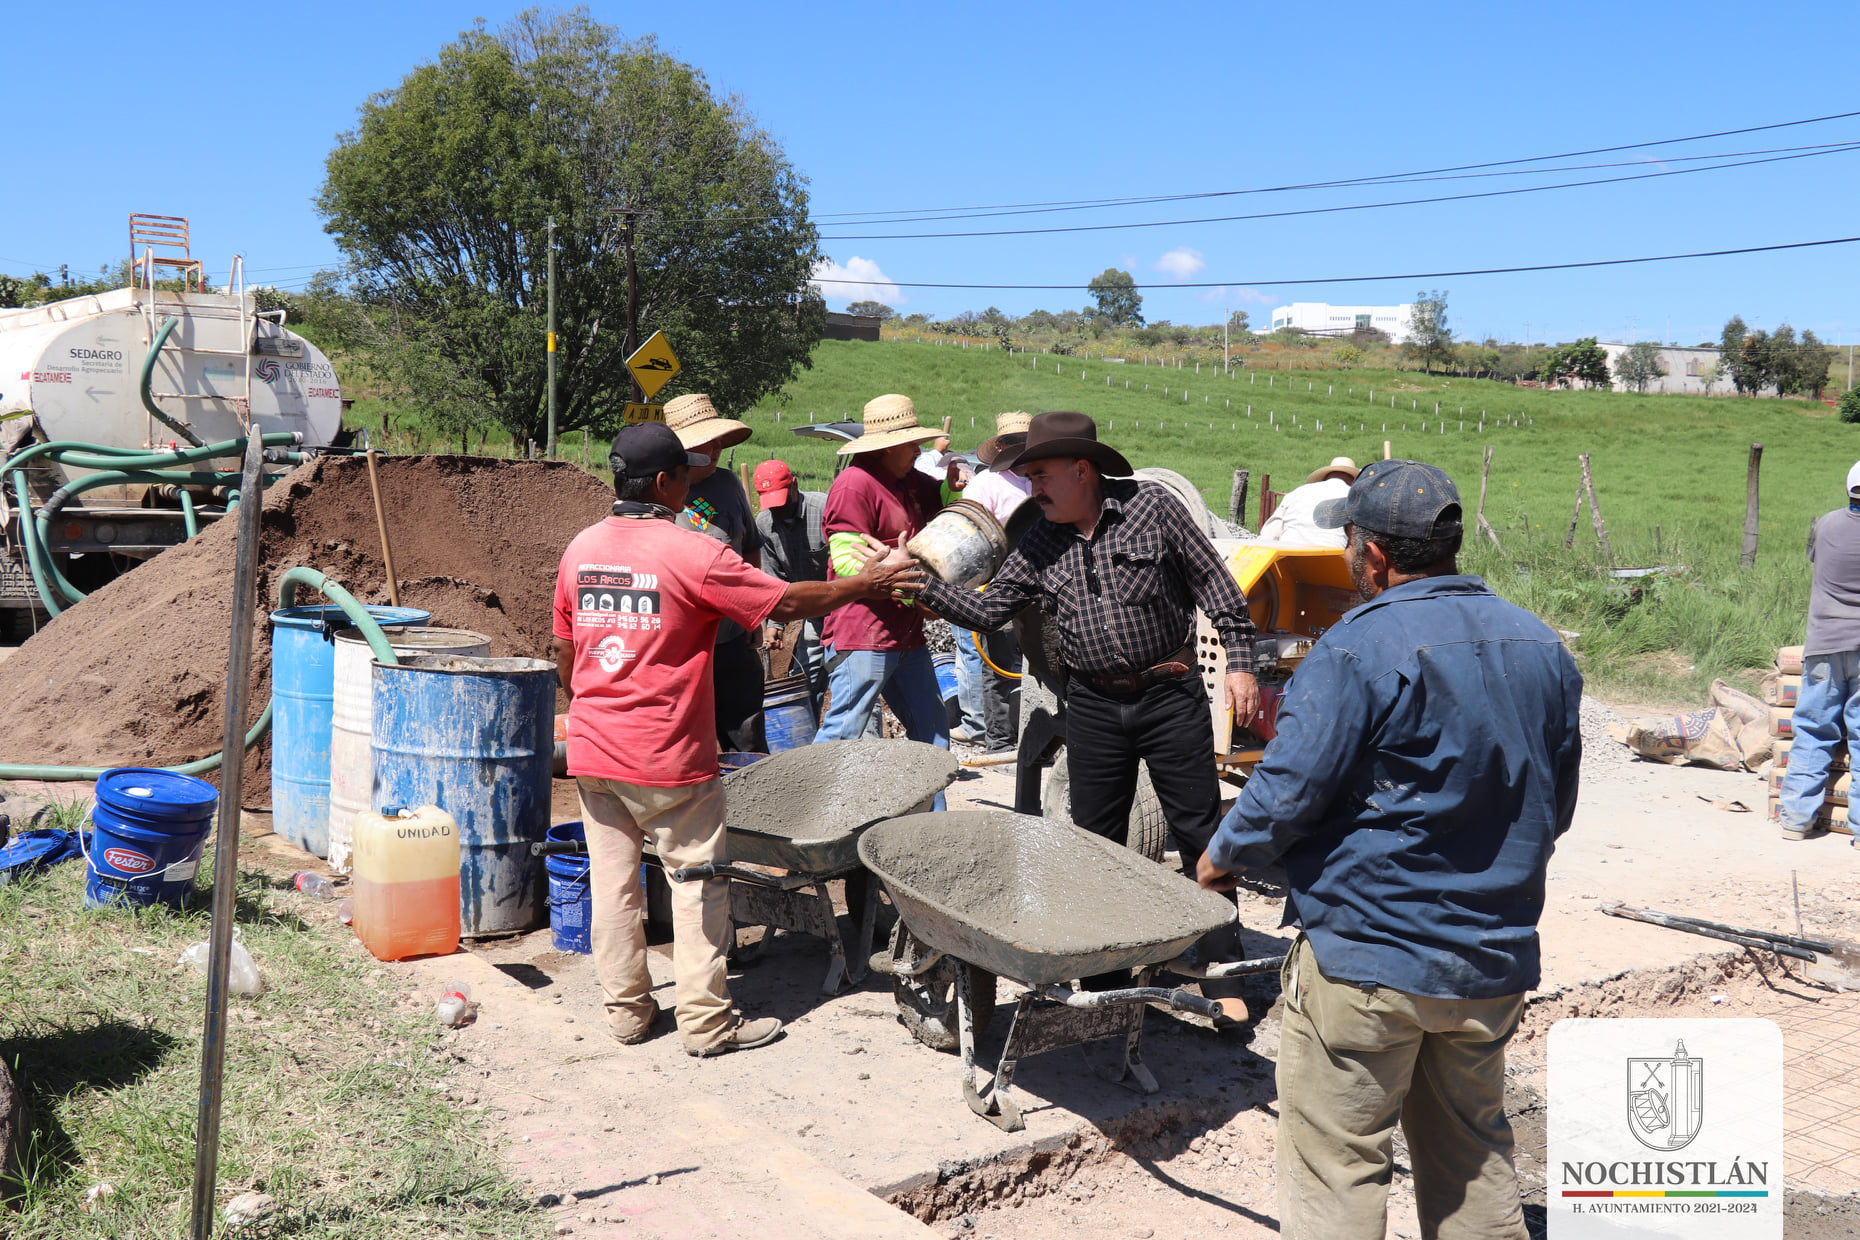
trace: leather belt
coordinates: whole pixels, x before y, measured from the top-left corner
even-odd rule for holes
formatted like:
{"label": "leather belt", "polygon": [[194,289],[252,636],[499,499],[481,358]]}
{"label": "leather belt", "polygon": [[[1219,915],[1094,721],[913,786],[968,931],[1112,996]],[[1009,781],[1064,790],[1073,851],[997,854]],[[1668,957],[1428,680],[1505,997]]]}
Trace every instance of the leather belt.
{"label": "leather belt", "polygon": [[1121,695],[1133,695],[1144,691],[1158,683],[1196,671],[1192,647],[1185,647],[1171,659],[1135,673],[1117,674],[1090,673],[1072,669],[1072,674],[1100,692]]}

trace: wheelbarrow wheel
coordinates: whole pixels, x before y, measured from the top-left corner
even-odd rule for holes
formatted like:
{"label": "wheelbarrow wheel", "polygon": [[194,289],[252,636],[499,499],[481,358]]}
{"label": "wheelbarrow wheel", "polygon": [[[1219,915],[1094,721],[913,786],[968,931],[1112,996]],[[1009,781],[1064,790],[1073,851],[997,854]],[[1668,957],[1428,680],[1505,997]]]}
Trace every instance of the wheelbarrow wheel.
{"label": "wheelbarrow wheel", "polygon": [[[1153,861],[1162,862],[1168,843],[1167,822],[1152,783],[1146,761],[1140,764],[1138,782],[1123,841],[1128,848]],[[1041,816],[1071,824],[1070,805],[1069,754],[1063,749],[1051,767],[1041,798]]]}
{"label": "wheelbarrow wheel", "polygon": [[[918,1042],[938,1051],[956,1051],[959,1047],[956,995],[957,968],[967,970],[977,1039],[984,1035],[994,1014],[998,979],[992,973],[946,956],[920,975],[914,977],[891,973],[899,1020]],[[892,930],[890,960],[897,961],[924,952],[923,946],[912,938],[900,920]]]}

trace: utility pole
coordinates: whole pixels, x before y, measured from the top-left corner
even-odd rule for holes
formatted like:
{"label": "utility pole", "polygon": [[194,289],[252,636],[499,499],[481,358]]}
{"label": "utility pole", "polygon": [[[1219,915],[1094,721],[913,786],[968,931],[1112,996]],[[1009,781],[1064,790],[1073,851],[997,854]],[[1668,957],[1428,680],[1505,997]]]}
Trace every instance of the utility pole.
{"label": "utility pole", "polygon": [[547,221],[547,420],[546,455],[553,460],[557,451],[557,412],[556,357],[557,351],[555,277],[555,221],[551,215]]}
{"label": "utility pole", "polygon": [[[638,326],[638,288],[633,229],[635,216],[641,213],[633,209],[621,208],[622,224],[622,239],[627,287],[625,351],[629,358],[639,346]],[[644,403],[645,396],[636,379],[630,379],[634,403]]]}

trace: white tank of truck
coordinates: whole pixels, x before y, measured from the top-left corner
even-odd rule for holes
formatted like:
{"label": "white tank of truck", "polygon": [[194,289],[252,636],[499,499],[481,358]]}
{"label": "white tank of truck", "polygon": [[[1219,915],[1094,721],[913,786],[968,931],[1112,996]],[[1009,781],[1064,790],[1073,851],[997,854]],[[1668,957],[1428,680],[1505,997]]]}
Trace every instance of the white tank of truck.
{"label": "white tank of truck", "polygon": [[205,444],[240,437],[250,422],[263,433],[298,432],[307,448],[328,445],[340,429],[342,392],[332,365],[318,349],[277,322],[279,312],[258,312],[252,292],[180,292],[134,286],[23,309],[0,310],[0,419],[28,414],[36,419],[40,438],[134,449],[187,445],[183,437],[148,411],[142,392],[146,368],[149,401]]}

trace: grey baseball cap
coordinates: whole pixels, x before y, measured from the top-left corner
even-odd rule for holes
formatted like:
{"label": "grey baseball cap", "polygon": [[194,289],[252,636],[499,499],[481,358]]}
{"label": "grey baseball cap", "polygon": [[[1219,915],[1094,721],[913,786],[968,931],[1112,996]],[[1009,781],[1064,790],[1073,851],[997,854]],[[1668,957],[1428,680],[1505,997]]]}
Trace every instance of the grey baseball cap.
{"label": "grey baseball cap", "polygon": [[1313,520],[1322,529],[1355,525],[1393,537],[1428,540],[1453,536],[1462,532],[1462,510],[1458,490],[1445,472],[1429,464],[1406,460],[1374,461],[1362,470],[1345,497],[1324,501],[1315,507]]}

